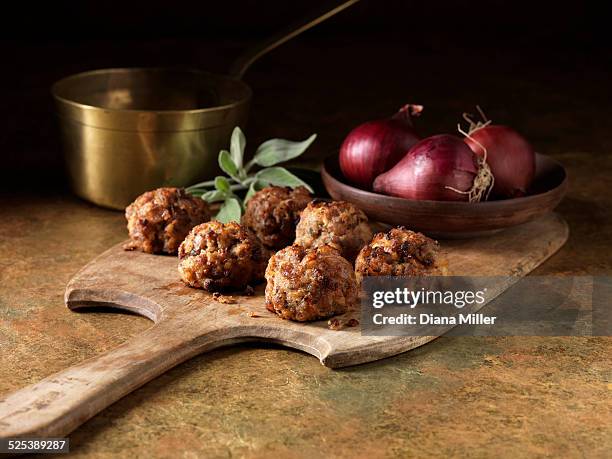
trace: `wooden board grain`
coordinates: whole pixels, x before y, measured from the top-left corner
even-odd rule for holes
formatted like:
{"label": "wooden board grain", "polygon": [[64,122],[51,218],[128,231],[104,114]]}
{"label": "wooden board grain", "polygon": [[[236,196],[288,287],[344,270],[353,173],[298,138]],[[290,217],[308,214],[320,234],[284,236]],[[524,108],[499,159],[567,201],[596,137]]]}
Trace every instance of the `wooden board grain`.
{"label": "wooden board grain", "polygon": [[[37,436],[63,436],[118,399],[176,365],[198,354],[217,347],[243,341],[271,341],[304,351],[317,357],[325,365],[333,368],[364,363],[404,352],[431,341],[435,336],[405,337],[362,336],[359,327],[330,330],[326,321],[305,324],[281,320],[264,308],[263,286],[258,286],[255,297],[235,296],[237,304],[224,304],[216,301],[206,292],[186,287],[179,279],[176,258],[123,251],[118,244],[101,255],[83,268],[70,282],[66,289],[65,302],[70,309],[84,309],[89,307],[109,306],[129,310],[150,318],[155,324],[143,334],[107,353],[79,364],[10,395],[0,402],[0,437]],[[560,216],[551,213],[537,220],[482,239],[446,241],[442,243],[443,255],[448,261],[449,275],[511,276],[520,277],[526,275],[558,250],[568,238],[568,226]],[[488,287],[489,300],[500,294],[512,284],[512,279]]]}

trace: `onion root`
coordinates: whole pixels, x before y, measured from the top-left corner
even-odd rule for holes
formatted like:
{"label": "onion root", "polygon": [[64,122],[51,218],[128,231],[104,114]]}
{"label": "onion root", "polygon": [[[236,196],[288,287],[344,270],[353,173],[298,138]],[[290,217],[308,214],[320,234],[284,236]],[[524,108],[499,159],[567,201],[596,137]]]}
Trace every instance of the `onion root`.
{"label": "onion root", "polygon": [[[446,186],[447,189],[462,194],[468,194],[468,202],[480,202],[483,200],[488,200],[491,191],[495,180],[491,170],[486,160],[487,156],[487,149],[477,141],[471,137],[471,133],[475,130],[464,132],[459,123],[457,126],[458,131],[463,135],[478,144],[484,151],[483,157],[477,157],[478,165],[478,172],[474,179],[472,187],[466,191],[459,190],[449,186]],[[470,126],[474,125],[468,114],[464,113],[464,119],[467,119],[471,123]],[[476,129],[483,127],[489,124],[491,120],[488,120],[483,124],[479,122],[482,125]]]}

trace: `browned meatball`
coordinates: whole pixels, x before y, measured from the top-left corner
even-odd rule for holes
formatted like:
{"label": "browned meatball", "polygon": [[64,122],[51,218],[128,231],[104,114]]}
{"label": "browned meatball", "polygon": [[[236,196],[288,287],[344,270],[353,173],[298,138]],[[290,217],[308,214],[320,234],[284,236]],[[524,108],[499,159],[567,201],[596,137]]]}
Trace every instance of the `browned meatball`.
{"label": "browned meatball", "polygon": [[212,221],[194,227],[179,247],[179,265],[178,269],[182,280],[191,287],[204,289],[208,291],[220,291],[232,289],[240,290],[246,288],[250,284],[263,280],[268,257],[267,251],[253,234],[235,222],[224,224],[217,221]]}
{"label": "browned meatball", "polygon": [[312,199],[312,196],[305,187],[294,188],[271,186],[263,189],[258,192],[248,201],[242,223],[245,227],[253,231],[266,247],[272,250],[278,250],[292,243],[295,237],[295,229],[300,213]]}
{"label": "browned meatball", "polygon": [[371,240],[372,234],[366,215],[354,205],[343,201],[336,201],[330,202],[315,200],[308,204],[302,213],[296,229],[296,238],[295,243],[306,247],[319,247],[323,245],[328,245],[339,251],[341,255],[352,262],[361,248]]}
{"label": "browned meatball", "polygon": [[194,226],[210,220],[210,211],[207,203],[201,199],[188,195],[184,189],[167,187],[143,193],[131,204],[126,209],[125,214],[127,221],[127,227],[131,241],[123,247],[127,250],[137,249],[149,253],[176,253],[180,244]]}
{"label": "browned meatball", "polygon": [[439,275],[443,274],[437,263],[439,248],[438,243],[420,233],[414,232],[402,227],[395,227],[384,233],[377,233],[369,244],[360,251],[355,263],[355,269],[358,280],[366,276],[406,276]]}
{"label": "browned meatball", "polygon": [[295,244],[279,251],[271,258],[265,273],[267,283],[265,293],[266,307],[284,319],[299,321],[309,321],[326,318],[345,312],[357,302],[358,290],[356,279],[351,264],[334,249],[326,246],[309,249]]}

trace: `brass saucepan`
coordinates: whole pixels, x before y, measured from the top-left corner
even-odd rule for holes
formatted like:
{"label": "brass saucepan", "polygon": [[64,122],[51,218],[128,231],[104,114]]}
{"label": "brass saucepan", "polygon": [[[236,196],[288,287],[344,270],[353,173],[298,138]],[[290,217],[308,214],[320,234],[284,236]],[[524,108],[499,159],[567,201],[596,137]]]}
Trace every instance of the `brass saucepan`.
{"label": "brass saucepan", "polygon": [[159,68],[104,69],[81,73],[64,78],[53,85],[52,90],[60,120],[67,169],[72,188],[77,195],[98,205],[121,210],[142,192],[162,186],[184,186],[214,177],[218,172],[217,157],[220,150],[228,147],[232,130],[236,126],[245,127],[252,91],[241,79],[249,66],[264,54],[297,35],[354,4],[359,0],[348,0],[330,10],[319,12],[248,52],[236,61],[229,76],[221,76],[202,71]]}

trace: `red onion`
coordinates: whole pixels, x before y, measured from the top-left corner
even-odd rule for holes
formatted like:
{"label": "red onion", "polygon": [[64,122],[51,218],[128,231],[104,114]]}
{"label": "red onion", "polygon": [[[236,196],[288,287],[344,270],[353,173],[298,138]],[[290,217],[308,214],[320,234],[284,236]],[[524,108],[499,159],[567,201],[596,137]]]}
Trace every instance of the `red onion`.
{"label": "red onion", "polygon": [[413,128],[412,117],[419,116],[423,108],[422,106],[408,104],[403,107],[391,118],[366,122],[357,127],[350,132],[341,146],[339,158],[341,171],[347,179],[361,188],[370,189],[375,177],[393,167],[419,139]]}
{"label": "red onion", "polygon": [[390,170],[376,178],[373,185],[374,191],[409,199],[420,200],[467,201],[476,202],[486,197],[491,186],[492,178],[491,173],[486,163],[478,158],[466,144],[458,137],[444,134],[430,137],[422,140],[412,147],[406,156]]}
{"label": "red onion", "polygon": [[478,156],[485,158],[494,176],[494,185],[491,192],[495,196],[505,198],[512,198],[526,195],[535,174],[535,153],[532,147],[525,138],[509,127],[501,125],[493,125],[486,118],[480,107],[477,107],[484,121],[475,123],[468,115],[464,114],[464,117],[471,125],[464,141]]}

